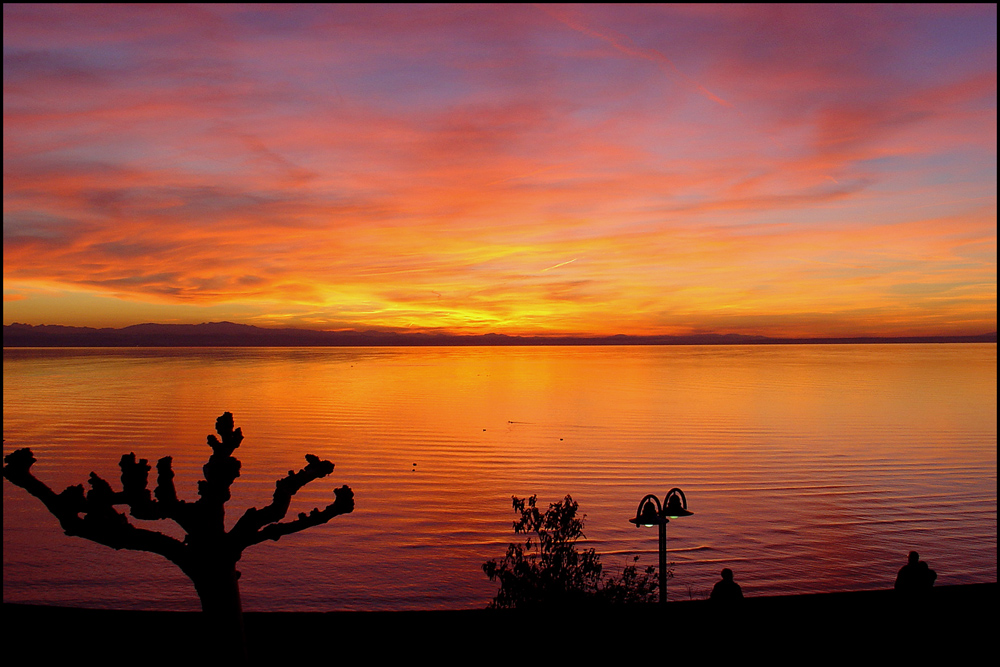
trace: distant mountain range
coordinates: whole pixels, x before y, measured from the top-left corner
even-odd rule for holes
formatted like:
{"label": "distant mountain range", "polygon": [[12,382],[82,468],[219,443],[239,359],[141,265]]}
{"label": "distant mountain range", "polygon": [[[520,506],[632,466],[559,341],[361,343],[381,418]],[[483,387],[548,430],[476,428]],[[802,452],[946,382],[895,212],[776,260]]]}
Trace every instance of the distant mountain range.
{"label": "distant mountain range", "polygon": [[202,347],[271,346],[275,347],[320,346],[515,346],[538,345],[663,345],[806,344],[926,343],[997,342],[997,332],[968,336],[818,338],[798,338],[794,339],[735,334],[704,334],[680,336],[633,336],[579,337],[509,336],[504,334],[460,335],[366,331],[318,331],[292,328],[274,329],[227,322],[196,324],[142,324],[117,329],[25,324],[15,323],[3,327],[3,347],[172,347],[183,346]]}

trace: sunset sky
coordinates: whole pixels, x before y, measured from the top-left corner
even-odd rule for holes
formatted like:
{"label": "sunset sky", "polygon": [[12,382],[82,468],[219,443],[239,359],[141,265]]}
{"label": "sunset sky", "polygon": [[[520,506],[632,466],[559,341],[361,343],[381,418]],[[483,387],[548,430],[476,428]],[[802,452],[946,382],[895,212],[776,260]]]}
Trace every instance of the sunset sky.
{"label": "sunset sky", "polygon": [[800,336],[979,334],[996,330],[997,7],[991,6],[620,6],[616,5],[400,6],[4,6],[4,124],[3,233],[4,323],[122,326],[146,322],[233,321],[261,326],[523,334],[680,334],[710,332]]}

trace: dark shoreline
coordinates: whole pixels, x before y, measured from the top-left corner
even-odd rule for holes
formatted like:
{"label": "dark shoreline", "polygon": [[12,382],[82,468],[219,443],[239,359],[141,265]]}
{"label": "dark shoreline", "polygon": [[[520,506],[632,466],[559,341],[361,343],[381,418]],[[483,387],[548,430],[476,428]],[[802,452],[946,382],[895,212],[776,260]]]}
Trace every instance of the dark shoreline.
{"label": "dark shoreline", "polygon": [[[645,638],[700,650],[706,655],[728,648],[718,642],[735,641],[749,655],[756,643],[767,647],[770,656],[791,655],[796,648],[815,644],[818,659],[827,651],[879,649],[888,657],[898,651],[920,658],[925,651],[944,652],[954,660],[992,654],[997,623],[997,583],[934,587],[924,598],[903,597],[890,590],[748,598],[736,605],[722,606],[707,600],[675,601],[663,607],[576,607],[526,611],[488,610],[374,612],[246,612],[247,645],[253,662],[329,662],[352,657],[414,657],[431,654],[432,659],[465,659],[471,664],[517,661],[531,655],[559,655],[565,650],[584,654],[595,647],[616,646],[616,654],[626,657],[651,654]],[[29,643],[35,656],[63,660],[86,656],[127,658],[139,652],[168,662],[195,658],[200,651],[200,613],[192,612],[100,610],[4,603],[3,628],[7,645]],[[475,653],[469,654],[466,639],[472,637]]]}
{"label": "dark shoreline", "polygon": [[691,335],[620,335],[593,337],[581,336],[523,336],[499,334],[467,335],[373,331],[322,331],[299,329],[271,329],[228,322],[196,324],[143,324],[120,328],[96,328],[53,325],[31,325],[16,323],[3,326],[3,344],[5,348],[26,347],[341,347],[536,346],[711,345],[905,344],[922,343],[997,343],[997,331],[977,335],[937,336],[776,338],[758,335],[704,333]]}

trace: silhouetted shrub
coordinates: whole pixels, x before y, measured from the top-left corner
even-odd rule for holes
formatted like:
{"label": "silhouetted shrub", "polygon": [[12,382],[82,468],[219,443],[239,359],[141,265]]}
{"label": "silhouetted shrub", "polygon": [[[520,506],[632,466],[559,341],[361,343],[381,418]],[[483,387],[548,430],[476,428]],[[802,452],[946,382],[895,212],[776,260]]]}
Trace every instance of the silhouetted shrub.
{"label": "silhouetted shrub", "polygon": [[578,517],[578,504],[568,494],[562,502],[554,503],[543,513],[537,507],[537,495],[523,500],[512,496],[513,509],[521,515],[513,524],[515,534],[526,534],[524,543],[510,544],[504,557],[488,561],[481,567],[491,581],[499,581],[500,587],[489,608],[521,608],[542,605],[559,605],[589,603],[625,604],[655,602],[658,586],[655,567],[649,566],[640,572],[634,557],[632,565],[624,567],[619,577],[604,575],[600,556],[593,548],[578,550],[575,542],[583,536],[584,516]]}

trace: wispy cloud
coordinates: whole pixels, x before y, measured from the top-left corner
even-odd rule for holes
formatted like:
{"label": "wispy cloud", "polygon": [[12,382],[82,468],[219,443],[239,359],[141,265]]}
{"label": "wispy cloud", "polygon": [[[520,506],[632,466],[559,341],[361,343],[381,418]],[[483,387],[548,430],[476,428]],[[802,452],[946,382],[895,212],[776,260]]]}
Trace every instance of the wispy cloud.
{"label": "wispy cloud", "polygon": [[710,100],[725,107],[732,107],[730,103],[711,92],[702,85],[687,76],[662,52],[654,48],[644,48],[637,45],[627,36],[606,28],[598,28],[587,25],[575,12],[565,7],[550,5],[537,5],[542,10],[567,26],[583,34],[606,42],[619,52],[627,56],[644,60],[654,63],[670,76],[677,78]]}

